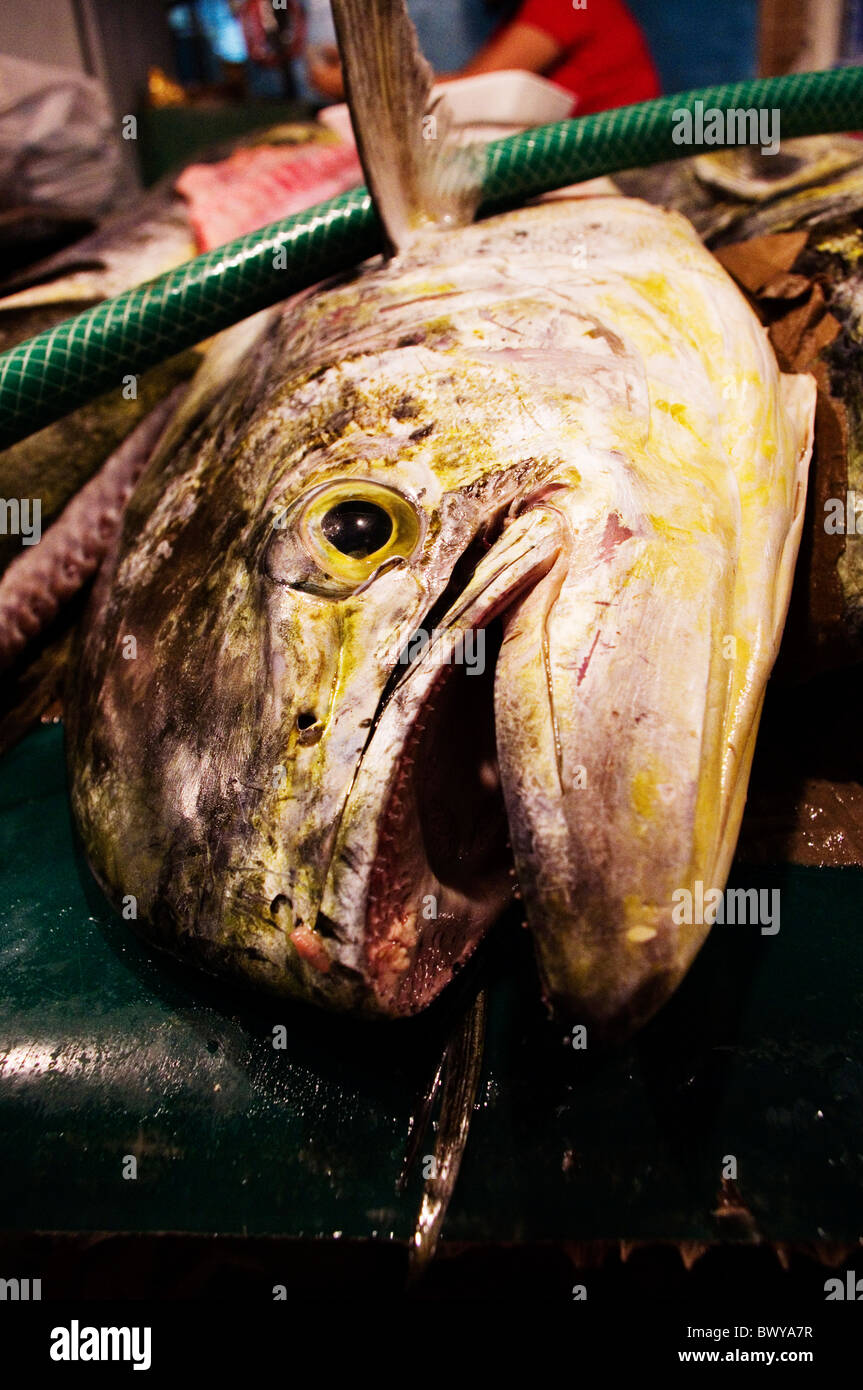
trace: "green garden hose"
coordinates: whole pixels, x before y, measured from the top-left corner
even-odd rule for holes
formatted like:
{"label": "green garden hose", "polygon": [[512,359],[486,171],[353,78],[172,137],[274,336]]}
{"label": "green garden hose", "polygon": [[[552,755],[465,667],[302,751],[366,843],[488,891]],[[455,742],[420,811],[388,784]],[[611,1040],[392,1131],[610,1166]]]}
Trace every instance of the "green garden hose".
{"label": "green garden hose", "polygon": [[[0,448],[48,424],[120,382],[262,308],[351,267],[382,249],[383,233],[367,192],[363,187],[247,235],[65,321],[0,355]],[[484,214],[575,181],[691,155],[694,146],[675,142],[675,113],[696,108],[779,110],[782,138],[863,128],[863,66],[714,86],[530,130],[487,146],[482,209]]]}

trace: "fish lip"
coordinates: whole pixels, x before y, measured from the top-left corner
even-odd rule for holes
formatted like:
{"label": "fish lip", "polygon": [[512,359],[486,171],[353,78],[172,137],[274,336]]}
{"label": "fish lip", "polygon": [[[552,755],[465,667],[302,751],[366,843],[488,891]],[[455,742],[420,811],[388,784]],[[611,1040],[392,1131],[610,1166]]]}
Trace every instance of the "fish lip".
{"label": "fish lip", "polygon": [[[427,687],[406,732],[396,760],[369,875],[362,956],[364,972],[380,1006],[388,1013],[411,1013],[426,1006],[471,953],[510,895],[506,819],[494,749],[493,704],[494,661],[476,676],[453,664],[440,669]],[[465,835],[473,819],[475,835]],[[482,631],[490,634],[491,618]],[[472,753],[469,765],[462,755]]]}
{"label": "fish lip", "polygon": [[669,965],[644,977],[630,992],[608,1001],[580,998],[577,1005],[569,994],[545,990],[543,998],[550,1015],[558,1024],[567,1027],[583,1026],[586,1030],[590,1045],[609,1052],[622,1047],[651,1022],[674,995],[686,973],[686,968]]}
{"label": "fish lip", "polygon": [[[319,911],[332,940],[328,943],[333,960],[362,976],[377,1011],[392,1015],[415,1013],[435,997],[471,952],[510,898],[512,890],[506,816],[496,772],[493,705],[495,660],[474,676],[441,658],[431,646],[394,684],[364,750],[333,848]],[[494,651],[496,621],[553,566],[563,544],[561,516],[543,505],[508,519],[502,532],[435,629],[452,648],[460,633],[481,632]],[[453,724],[434,764],[449,785],[448,798],[439,785],[417,785],[416,765],[428,772],[436,736],[459,693],[464,699],[460,725]],[[464,829],[466,844],[446,867],[441,862],[442,847],[453,840],[449,826]],[[449,822],[427,842],[428,817],[440,814]],[[385,792],[381,796],[381,762],[385,763]],[[489,824],[478,824],[475,813],[478,806]]]}

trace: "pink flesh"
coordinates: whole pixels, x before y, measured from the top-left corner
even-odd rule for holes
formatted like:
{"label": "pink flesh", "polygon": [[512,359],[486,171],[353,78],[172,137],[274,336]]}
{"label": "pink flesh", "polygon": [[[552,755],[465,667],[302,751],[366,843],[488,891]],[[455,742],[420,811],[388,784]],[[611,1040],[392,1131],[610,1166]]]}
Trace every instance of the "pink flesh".
{"label": "pink flesh", "polygon": [[30,642],[53,620],[62,604],[70,599],[93,576],[119,533],[123,510],[165,426],[187,388],[182,385],[150,412],[105,462],[100,470],[72,499],[36,545],[17,554],[0,579],[0,670],[10,665]]}
{"label": "pink flesh", "polygon": [[363,176],[354,145],[326,145],[319,144],[299,147],[265,147],[239,150],[225,160],[213,164],[188,166],[177,181],[174,187],[188,200],[190,220],[201,252],[209,250],[361,184]]}
{"label": "pink flesh", "polygon": [[436,941],[438,949],[434,951],[416,916],[418,907],[414,877],[405,861],[418,851],[415,775],[415,761],[436,692],[440,687],[440,678],[413,724],[404,746],[391,795],[385,809],[379,835],[379,847],[370,882],[366,951],[369,968],[378,996],[387,1001],[397,1000],[401,1003],[424,1002],[438,990],[428,988],[438,977],[445,956],[457,956],[457,941],[448,939]]}

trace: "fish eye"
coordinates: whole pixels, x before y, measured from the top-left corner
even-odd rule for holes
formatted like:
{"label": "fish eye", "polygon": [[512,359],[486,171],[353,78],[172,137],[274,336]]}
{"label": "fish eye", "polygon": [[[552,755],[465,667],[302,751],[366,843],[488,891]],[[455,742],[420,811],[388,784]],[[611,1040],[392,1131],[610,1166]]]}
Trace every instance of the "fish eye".
{"label": "fish eye", "polygon": [[280,521],[267,552],[266,566],[271,578],[315,593],[346,597],[370,580],[382,567],[410,559],[419,546],[424,529],[420,512],[404,494],[388,485],[361,478],[342,478],[320,485],[297,500]]}
{"label": "fish eye", "polygon": [[365,499],[341,501],[325,513],[321,521],[321,530],[327,541],[341,553],[352,558],[365,559],[384,547],[393,535],[393,522],[386,510],[376,502]]}

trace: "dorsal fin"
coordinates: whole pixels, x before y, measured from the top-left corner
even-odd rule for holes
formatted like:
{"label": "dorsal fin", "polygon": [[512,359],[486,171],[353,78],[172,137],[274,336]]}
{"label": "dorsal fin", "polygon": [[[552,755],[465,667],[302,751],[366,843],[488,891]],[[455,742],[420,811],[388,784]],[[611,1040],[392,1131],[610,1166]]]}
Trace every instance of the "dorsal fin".
{"label": "dorsal fin", "polygon": [[415,30],[403,0],[332,0],[346,90],[358,149],[368,185],[393,254],[403,250],[422,227],[465,225],[472,220],[481,197],[482,151],[459,144],[445,100],[438,100],[429,108],[434,74],[421,52]]}

